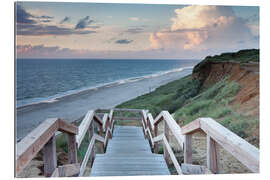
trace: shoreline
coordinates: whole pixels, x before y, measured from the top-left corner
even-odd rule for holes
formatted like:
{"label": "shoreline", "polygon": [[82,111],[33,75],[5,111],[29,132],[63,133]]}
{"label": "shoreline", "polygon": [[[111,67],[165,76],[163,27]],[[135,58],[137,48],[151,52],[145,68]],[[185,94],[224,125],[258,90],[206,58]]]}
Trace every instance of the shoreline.
{"label": "shoreline", "polygon": [[49,102],[43,102],[24,106],[16,108],[17,112],[16,127],[16,137],[17,141],[21,139],[28,133],[36,127],[43,121],[48,118],[56,117],[61,118],[70,122],[74,122],[84,116],[88,110],[92,109],[103,108],[112,108],[126,101],[130,100],[139,96],[150,92],[163,85],[192,73],[192,68],[188,68],[180,70],[166,73],[157,76],[149,75],[149,77],[128,81],[124,83],[115,82],[102,86],[98,88],[92,88],[68,95],[61,97],[57,98],[53,101]]}

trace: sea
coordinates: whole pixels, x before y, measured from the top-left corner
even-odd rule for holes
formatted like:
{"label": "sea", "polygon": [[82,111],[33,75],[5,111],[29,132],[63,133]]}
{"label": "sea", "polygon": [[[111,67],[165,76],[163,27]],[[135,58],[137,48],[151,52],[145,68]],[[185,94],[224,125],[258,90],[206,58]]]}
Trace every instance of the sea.
{"label": "sea", "polygon": [[183,59],[179,60],[164,59],[160,60],[151,59],[151,60],[146,59],[142,60],[130,59],[70,59],[16,59],[16,106],[17,108],[33,104],[44,102],[53,102],[58,98],[78,93],[85,90],[96,89],[102,87],[109,87],[114,85],[143,80],[144,79],[165,75],[171,73],[183,71],[185,69],[192,68],[201,60],[187,60]]}

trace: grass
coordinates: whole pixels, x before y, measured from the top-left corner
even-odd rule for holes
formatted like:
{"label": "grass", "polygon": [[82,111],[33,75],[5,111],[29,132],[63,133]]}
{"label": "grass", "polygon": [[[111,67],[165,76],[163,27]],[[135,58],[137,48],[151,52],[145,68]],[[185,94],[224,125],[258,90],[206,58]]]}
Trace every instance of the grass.
{"label": "grass", "polygon": [[201,68],[205,66],[209,62],[227,62],[225,61],[236,62],[244,63],[253,62],[259,62],[259,49],[248,49],[244,50],[241,50],[237,52],[225,53],[221,53],[223,54],[212,56],[208,56],[201,62],[194,67],[193,72],[199,72]]}
{"label": "grass", "polygon": [[192,97],[196,96],[198,94],[200,86],[200,82],[197,80],[193,80],[191,76],[190,75],[178,80],[177,80],[162,86],[158,88],[154,91],[148,94],[143,95],[138,97],[134,99],[121,104],[116,107],[119,108],[128,108],[143,109],[147,109],[151,112],[153,116],[155,116],[163,110],[167,110],[171,113],[172,113],[183,106],[186,102],[186,101]]}

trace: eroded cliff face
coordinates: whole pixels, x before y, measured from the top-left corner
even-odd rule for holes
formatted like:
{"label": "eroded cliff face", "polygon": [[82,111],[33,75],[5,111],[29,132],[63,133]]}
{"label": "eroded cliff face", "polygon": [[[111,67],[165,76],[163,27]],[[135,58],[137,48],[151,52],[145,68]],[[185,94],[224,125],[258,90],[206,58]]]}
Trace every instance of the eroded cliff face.
{"label": "eroded cliff face", "polygon": [[240,91],[238,93],[234,98],[232,105],[239,106],[238,110],[247,115],[255,116],[259,116],[259,63],[246,63],[242,64],[235,62],[207,62],[201,67],[200,67],[199,71],[193,73],[193,78],[199,79],[204,87],[208,87],[219,81],[225,77],[225,76],[229,76],[229,81],[234,81],[238,82],[241,87]]}

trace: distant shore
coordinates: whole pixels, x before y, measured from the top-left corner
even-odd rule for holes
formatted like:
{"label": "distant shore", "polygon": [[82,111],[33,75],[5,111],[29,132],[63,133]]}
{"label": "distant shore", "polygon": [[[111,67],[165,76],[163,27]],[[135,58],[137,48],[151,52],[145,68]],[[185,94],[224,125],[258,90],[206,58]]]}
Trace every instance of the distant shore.
{"label": "distant shore", "polygon": [[85,115],[87,111],[91,109],[104,108],[112,108],[117,105],[141,95],[148,93],[152,91],[158,87],[167,83],[178,79],[192,73],[192,68],[188,68],[178,72],[172,72],[161,76],[153,77],[123,84],[116,84],[108,86],[104,86],[96,89],[91,89],[79,92],[79,93],[70,95],[55,99],[54,101],[35,104],[25,106],[17,108],[16,137],[17,141],[22,138],[36,127],[47,118],[57,117],[72,122],[80,118]]}

